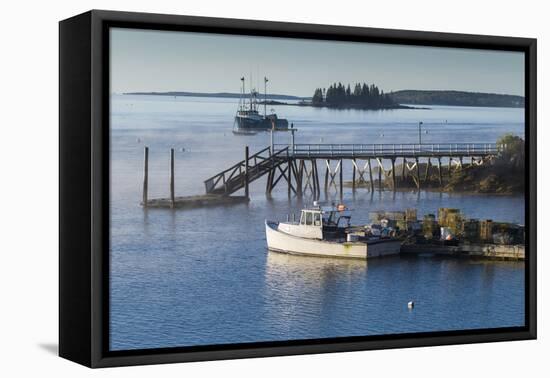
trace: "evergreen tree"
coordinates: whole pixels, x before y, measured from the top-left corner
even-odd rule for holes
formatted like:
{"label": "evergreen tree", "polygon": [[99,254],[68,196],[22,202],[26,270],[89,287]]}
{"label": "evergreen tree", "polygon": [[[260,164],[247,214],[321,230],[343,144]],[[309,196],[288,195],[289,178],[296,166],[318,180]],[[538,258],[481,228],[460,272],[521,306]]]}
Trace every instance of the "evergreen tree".
{"label": "evergreen tree", "polygon": [[323,102],[323,94],[321,88],[317,88],[314,93],[313,97],[312,98],[312,103],[315,104],[322,104]]}

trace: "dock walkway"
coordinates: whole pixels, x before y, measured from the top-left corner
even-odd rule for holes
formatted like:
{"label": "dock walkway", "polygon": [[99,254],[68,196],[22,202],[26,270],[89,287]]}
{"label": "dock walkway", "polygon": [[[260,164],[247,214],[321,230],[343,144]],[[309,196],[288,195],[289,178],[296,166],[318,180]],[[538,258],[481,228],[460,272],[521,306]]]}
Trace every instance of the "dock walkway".
{"label": "dock walkway", "polygon": [[[229,195],[243,188],[247,188],[249,183],[267,174],[266,193],[270,193],[283,178],[287,183],[288,193],[301,194],[308,189],[318,196],[321,187],[318,160],[325,170],[324,184],[325,190],[333,186],[338,190],[338,183],[342,193],[344,161],[352,161],[352,185],[354,190],[357,177],[360,181],[370,183],[370,189],[374,191],[373,164],[378,175],[378,185],[381,190],[382,177],[391,179],[392,189],[397,189],[395,165],[399,159],[402,163],[402,176],[411,174],[418,190],[421,186],[422,176],[426,181],[431,169],[436,169],[439,174],[439,180],[442,185],[442,164],[447,162],[449,169],[461,169],[466,158],[470,164],[480,165],[498,155],[506,146],[493,143],[439,143],[435,144],[294,144],[286,145],[278,144],[268,147],[249,157],[247,147],[245,159],[211,177],[204,181],[206,193]],[[426,162],[426,169],[421,175],[420,162]],[[391,168],[385,168],[384,161],[389,161]]]}

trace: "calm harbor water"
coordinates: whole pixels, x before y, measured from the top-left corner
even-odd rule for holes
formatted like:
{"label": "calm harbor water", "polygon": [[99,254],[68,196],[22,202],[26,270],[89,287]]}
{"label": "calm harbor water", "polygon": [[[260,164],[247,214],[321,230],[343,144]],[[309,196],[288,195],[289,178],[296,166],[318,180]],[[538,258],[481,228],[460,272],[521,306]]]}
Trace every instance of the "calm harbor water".
{"label": "calm harbor water", "polygon": [[[269,134],[263,132],[253,136],[236,136],[231,133],[236,103],[235,99],[113,95],[111,123],[111,307],[110,322],[111,350],[117,350],[345,336],[520,326],[524,324],[524,263],[441,258],[431,256],[385,258],[366,262],[290,256],[267,252],[264,234],[264,219],[282,219],[312,202],[311,197],[288,199],[285,185],[275,189],[271,198],[265,196],[265,179],[251,183],[251,203],[233,206],[172,211],[140,208],[143,146],[150,146],[150,197],[168,196],[168,148],[176,148],[176,195],[191,195],[204,193],[203,180],[242,159],[247,144],[253,153],[269,144]],[[274,111],[295,124],[297,143],[415,143],[418,137],[417,121],[423,121],[423,143],[493,142],[506,131],[523,136],[524,122],[522,109],[432,107],[428,110],[348,111],[279,106]],[[344,202],[353,209],[353,223],[367,222],[369,211],[418,207],[419,215],[436,212],[439,207],[458,207],[470,217],[524,223],[524,196],[503,196],[402,192],[370,193],[366,190],[345,189]],[[276,133],[276,143],[288,143],[290,133]],[[415,310],[407,310],[408,300],[415,300]],[[350,167],[345,167],[345,179],[350,179]],[[329,194],[327,200],[339,199],[335,192]]]}

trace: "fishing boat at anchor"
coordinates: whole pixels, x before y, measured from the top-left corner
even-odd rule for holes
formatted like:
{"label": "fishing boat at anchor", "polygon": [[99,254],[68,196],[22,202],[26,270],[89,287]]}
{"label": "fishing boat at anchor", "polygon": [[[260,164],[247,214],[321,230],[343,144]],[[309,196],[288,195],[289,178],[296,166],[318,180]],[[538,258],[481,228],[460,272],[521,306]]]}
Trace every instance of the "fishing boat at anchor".
{"label": "fishing boat at anchor", "polygon": [[273,111],[271,114],[267,114],[267,85],[268,79],[264,78],[265,91],[264,96],[264,112],[262,115],[258,110],[259,105],[257,97],[259,92],[251,88],[250,95],[246,99],[245,90],[245,80],[243,76],[242,79],[241,97],[239,101],[238,109],[234,121],[234,125],[233,134],[254,134],[260,131],[268,131],[272,129],[276,131],[284,131],[288,130],[288,120],[280,118]]}
{"label": "fishing boat at anchor", "polygon": [[401,245],[400,240],[388,234],[375,236],[368,232],[366,226],[350,226],[351,216],[346,212],[350,211],[343,205],[324,207],[315,204],[313,208],[303,209],[299,221],[276,222],[266,220],[265,225],[267,245],[269,250],[291,254],[330,257],[358,258],[362,259],[399,254]]}

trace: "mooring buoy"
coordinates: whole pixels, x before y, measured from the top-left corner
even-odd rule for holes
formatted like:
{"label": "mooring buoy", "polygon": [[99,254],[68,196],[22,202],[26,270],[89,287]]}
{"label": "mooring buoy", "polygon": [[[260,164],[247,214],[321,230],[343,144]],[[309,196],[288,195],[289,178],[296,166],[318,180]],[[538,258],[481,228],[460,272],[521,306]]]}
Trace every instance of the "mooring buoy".
{"label": "mooring buoy", "polygon": [[409,301],[407,305],[409,309],[413,309],[414,307],[414,301]]}

